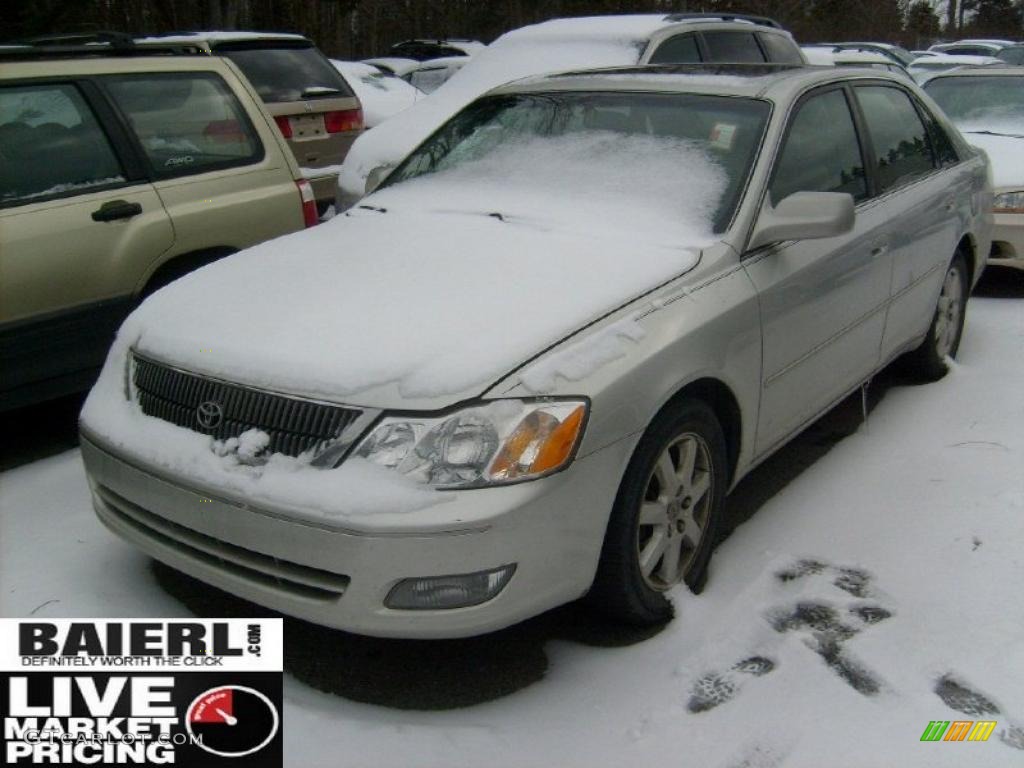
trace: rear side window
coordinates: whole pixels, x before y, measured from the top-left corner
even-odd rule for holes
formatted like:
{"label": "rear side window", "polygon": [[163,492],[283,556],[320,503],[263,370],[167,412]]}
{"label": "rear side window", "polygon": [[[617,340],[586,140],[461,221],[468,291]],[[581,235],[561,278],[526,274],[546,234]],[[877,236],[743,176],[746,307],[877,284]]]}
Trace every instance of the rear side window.
{"label": "rear side window", "polygon": [[760,33],[760,39],[763,47],[768,56],[769,61],[779,63],[803,64],[803,59],[796,44],[786,36],[772,33]]}
{"label": "rear side window", "polygon": [[259,161],[263,156],[263,148],[237,99],[220,77],[211,73],[161,73],[113,77],[105,80],[107,89],[130,123],[155,174],[160,178],[205,172]]}
{"label": "rear side window", "polygon": [[897,88],[882,86],[860,86],[855,89],[873,146],[875,155],[873,159],[878,173],[880,192],[884,192],[934,170],[933,156],[925,127],[909,96]]}
{"label": "rear side window", "polygon": [[702,33],[707,53],[707,60],[711,62],[741,63],[750,62],[765,62],[765,58],[752,32],[734,31],[711,31]]}
{"label": "rear side window", "polygon": [[109,142],[84,99],[73,85],[63,84],[0,88],[0,205],[25,204],[52,197],[78,194],[126,181],[121,166]]}
{"label": "rear side window", "polygon": [[867,187],[861,151],[849,106],[843,91],[836,89],[810,97],[800,105],[787,133],[770,189],[773,206],[794,192],[811,191],[850,193],[857,201],[867,197]]}
{"label": "rear side window", "polygon": [[953,143],[946,130],[928,109],[919,105],[920,110],[924,117],[930,140],[935,156],[936,164],[943,167],[958,163],[960,159]]}
{"label": "rear side window", "polygon": [[353,93],[343,78],[318,49],[309,45],[298,47],[245,47],[234,45],[218,46],[217,52],[232,60],[242,71],[264,101],[270,103],[305,101],[326,98],[351,97]]}
{"label": "rear side window", "polygon": [[652,64],[693,63],[702,61],[700,55],[695,34],[686,34],[672,37],[664,41],[655,51],[650,60]]}

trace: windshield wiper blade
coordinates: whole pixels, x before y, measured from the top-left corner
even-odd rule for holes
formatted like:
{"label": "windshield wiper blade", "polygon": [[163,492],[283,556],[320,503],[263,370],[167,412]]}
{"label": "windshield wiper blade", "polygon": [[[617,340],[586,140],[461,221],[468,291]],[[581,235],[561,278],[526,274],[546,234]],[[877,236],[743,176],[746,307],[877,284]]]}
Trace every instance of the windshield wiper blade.
{"label": "windshield wiper blade", "polygon": [[962,133],[985,135],[1008,137],[1022,139],[1024,139],[1024,135],[1020,134],[1005,133],[988,130],[966,130]]}
{"label": "windshield wiper blade", "polygon": [[337,88],[324,86],[311,86],[304,89],[301,93],[302,97],[316,96],[341,93],[341,90]]}

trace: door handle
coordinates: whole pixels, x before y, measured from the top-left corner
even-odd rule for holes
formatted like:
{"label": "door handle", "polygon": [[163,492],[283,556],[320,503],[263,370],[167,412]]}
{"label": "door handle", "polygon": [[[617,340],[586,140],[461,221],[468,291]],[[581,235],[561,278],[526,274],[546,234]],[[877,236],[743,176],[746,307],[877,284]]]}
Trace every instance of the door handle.
{"label": "door handle", "polygon": [[946,198],[944,202],[944,206],[946,211],[951,211],[954,209],[956,202],[955,196],[951,196]]}
{"label": "door handle", "polygon": [[143,210],[141,204],[137,203],[132,203],[122,200],[114,200],[103,204],[102,206],[91,214],[93,220],[99,222],[105,222],[130,218],[135,216],[141,214]]}
{"label": "door handle", "polygon": [[889,248],[888,239],[882,238],[875,241],[871,244],[871,249],[870,253],[872,258],[876,258],[885,254]]}

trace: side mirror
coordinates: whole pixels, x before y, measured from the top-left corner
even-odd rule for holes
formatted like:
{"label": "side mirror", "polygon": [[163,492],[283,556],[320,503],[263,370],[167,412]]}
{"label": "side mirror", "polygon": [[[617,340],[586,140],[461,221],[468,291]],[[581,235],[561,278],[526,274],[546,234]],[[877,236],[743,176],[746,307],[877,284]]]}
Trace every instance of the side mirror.
{"label": "side mirror", "polygon": [[748,246],[750,250],[781,241],[827,238],[837,236],[852,231],[855,219],[854,200],[848,193],[804,192],[791,194],[778,203],[774,208],[766,201]]}
{"label": "side mirror", "polygon": [[367,176],[365,184],[364,194],[368,195],[377,189],[381,183],[392,169],[391,165],[381,165],[373,168]]}

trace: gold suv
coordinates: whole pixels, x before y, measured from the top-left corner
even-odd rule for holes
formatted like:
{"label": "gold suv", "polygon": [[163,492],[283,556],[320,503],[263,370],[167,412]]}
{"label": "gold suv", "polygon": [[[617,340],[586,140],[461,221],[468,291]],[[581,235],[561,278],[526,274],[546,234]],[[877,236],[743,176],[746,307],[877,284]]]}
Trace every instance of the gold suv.
{"label": "gold suv", "polygon": [[364,120],[361,103],[345,79],[310,39],[295,34],[235,31],[223,32],[197,32],[136,39],[138,45],[178,43],[196,45],[209,54],[230,59],[253,85],[287,141],[305,177],[310,181],[321,213],[334,202],[336,182],[340,166],[356,138],[364,131]]}
{"label": "gold suv", "polygon": [[0,48],[0,411],[87,388],[93,380],[117,327],[140,298],[195,268],[235,251],[318,222],[313,192],[255,90],[230,61],[188,46],[138,47],[124,41],[112,40],[80,46],[29,46]]}

